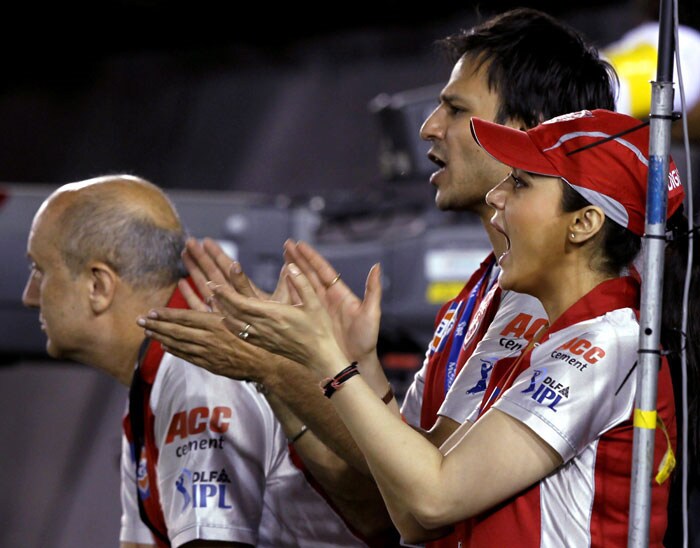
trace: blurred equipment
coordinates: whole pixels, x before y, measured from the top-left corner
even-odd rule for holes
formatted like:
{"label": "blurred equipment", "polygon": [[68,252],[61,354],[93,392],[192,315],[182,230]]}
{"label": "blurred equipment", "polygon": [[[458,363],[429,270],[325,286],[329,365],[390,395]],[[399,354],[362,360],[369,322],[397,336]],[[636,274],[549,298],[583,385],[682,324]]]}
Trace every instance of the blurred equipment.
{"label": "blurred equipment", "polygon": [[371,112],[375,115],[380,127],[379,171],[382,177],[388,181],[413,180],[420,179],[427,180],[427,176],[434,171],[434,165],[426,158],[430,143],[420,140],[419,131],[423,122],[437,105],[442,85],[435,85],[392,94],[380,94],[371,101],[369,107]]}

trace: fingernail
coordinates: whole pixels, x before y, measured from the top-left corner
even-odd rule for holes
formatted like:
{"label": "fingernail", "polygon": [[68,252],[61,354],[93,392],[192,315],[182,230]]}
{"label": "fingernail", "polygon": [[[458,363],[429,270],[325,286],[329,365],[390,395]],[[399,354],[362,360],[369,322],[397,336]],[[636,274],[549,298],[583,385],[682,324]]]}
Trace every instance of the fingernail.
{"label": "fingernail", "polygon": [[288,266],[289,271],[294,275],[298,275],[301,273],[297,266],[293,263],[290,263]]}
{"label": "fingernail", "polygon": [[213,281],[208,281],[207,280],[206,285],[210,290],[214,291],[220,287],[220,284],[218,284]]}
{"label": "fingernail", "polygon": [[145,330],[145,332],[144,332],[147,337],[151,337],[153,333],[149,330]]}
{"label": "fingernail", "polygon": [[148,317],[152,319],[157,319],[158,317],[158,315],[156,311],[152,310],[148,312]]}
{"label": "fingernail", "polygon": [[145,326],[146,322],[146,320],[144,318],[140,317],[137,320],[137,324],[141,326]]}
{"label": "fingernail", "polygon": [[240,274],[242,271],[242,269],[240,264],[238,261],[234,261],[231,266],[231,270],[236,274]]}

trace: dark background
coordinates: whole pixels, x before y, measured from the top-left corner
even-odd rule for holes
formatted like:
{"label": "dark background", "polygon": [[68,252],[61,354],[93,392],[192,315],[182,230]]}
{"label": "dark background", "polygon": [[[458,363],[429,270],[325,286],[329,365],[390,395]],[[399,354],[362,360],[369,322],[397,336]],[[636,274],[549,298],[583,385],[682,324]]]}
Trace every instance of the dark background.
{"label": "dark background", "polygon": [[[49,7],[30,2],[16,7],[3,22],[6,29],[0,40],[0,181],[31,183],[63,182],[114,171],[131,171],[168,188],[227,189],[306,196],[336,190],[377,190],[377,126],[367,107],[375,96],[444,82],[448,68],[430,48],[434,40],[489,15],[520,4],[502,1],[479,4],[445,1],[434,6],[404,2],[346,3],[325,7],[223,2],[112,1],[88,3],[58,3]],[[529,2],[528,6],[543,9],[574,24],[596,44],[604,45],[635,24],[641,12],[635,4],[596,0],[587,3]]]}
{"label": "dark background", "polygon": [[[386,252],[396,272],[412,273],[404,258],[424,251],[408,237],[438,226],[418,243],[435,248],[451,239],[470,240],[474,227],[459,216],[435,212],[431,187],[423,174],[388,182],[380,168],[381,126],[370,106],[379,97],[425,90],[432,95],[446,81],[451,67],[432,50],[434,40],[518,4],[504,1],[483,3],[446,1],[412,5],[408,2],[342,3],[324,6],[227,2],[145,1],[36,3],[2,7],[0,43],[0,186],[10,194],[0,207],[0,245],[5,260],[0,281],[0,339],[12,342],[29,335],[43,343],[34,312],[23,314],[19,300],[26,271],[23,250],[31,217],[45,195],[56,185],[113,172],[128,172],[145,177],[170,191],[197,235],[220,236],[228,218],[221,210],[261,205],[258,221],[273,226],[273,218],[296,204],[319,213],[329,255],[338,259],[345,279],[352,279],[351,264],[366,273],[365,258]],[[0,493],[0,547],[116,547],[119,524],[118,470],[120,421],[127,390],[92,368],[46,360],[40,345],[32,352],[0,352]],[[638,2],[527,2],[571,24],[601,48],[640,22],[648,10]],[[431,309],[398,309],[395,318],[432,323]],[[258,231],[242,247],[279,250],[266,231]],[[681,22],[697,27],[697,0],[681,2]],[[387,253],[382,244],[401,234],[401,253]],[[407,294],[416,294],[408,277],[393,283]],[[407,129],[408,139],[416,139],[417,126]],[[283,239],[283,220],[273,238]],[[412,338],[416,350],[428,342]]]}

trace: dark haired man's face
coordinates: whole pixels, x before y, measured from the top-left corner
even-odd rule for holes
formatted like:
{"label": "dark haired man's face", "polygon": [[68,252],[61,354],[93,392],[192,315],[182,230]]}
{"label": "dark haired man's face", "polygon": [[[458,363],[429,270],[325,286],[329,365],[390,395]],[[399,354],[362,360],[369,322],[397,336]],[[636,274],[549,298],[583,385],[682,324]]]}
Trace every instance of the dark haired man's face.
{"label": "dark haired man's face", "polygon": [[485,194],[503,179],[511,170],[492,158],[475,143],[470,130],[470,119],[474,116],[494,122],[498,111],[499,97],[495,92],[489,89],[485,64],[476,71],[473,59],[463,58],[455,64],[450,79],[442,91],[439,104],[423,123],[420,132],[421,138],[432,142],[428,157],[440,168],[430,177],[430,182],[436,189],[436,205],[442,210],[472,211],[478,214],[491,216],[491,209],[485,202]]}

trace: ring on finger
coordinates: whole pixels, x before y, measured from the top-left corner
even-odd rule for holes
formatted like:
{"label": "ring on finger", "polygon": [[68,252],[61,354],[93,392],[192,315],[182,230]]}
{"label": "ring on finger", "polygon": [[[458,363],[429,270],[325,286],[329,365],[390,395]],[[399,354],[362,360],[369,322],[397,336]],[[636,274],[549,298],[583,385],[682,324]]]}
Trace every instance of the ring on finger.
{"label": "ring on finger", "polygon": [[333,285],[339,281],[341,277],[341,273],[337,273],[335,277],[326,285],[326,289],[330,289]]}
{"label": "ring on finger", "polygon": [[249,331],[250,327],[251,329],[251,325],[250,323],[246,323],[242,330],[240,331],[238,335],[242,340],[247,340],[250,334]]}

